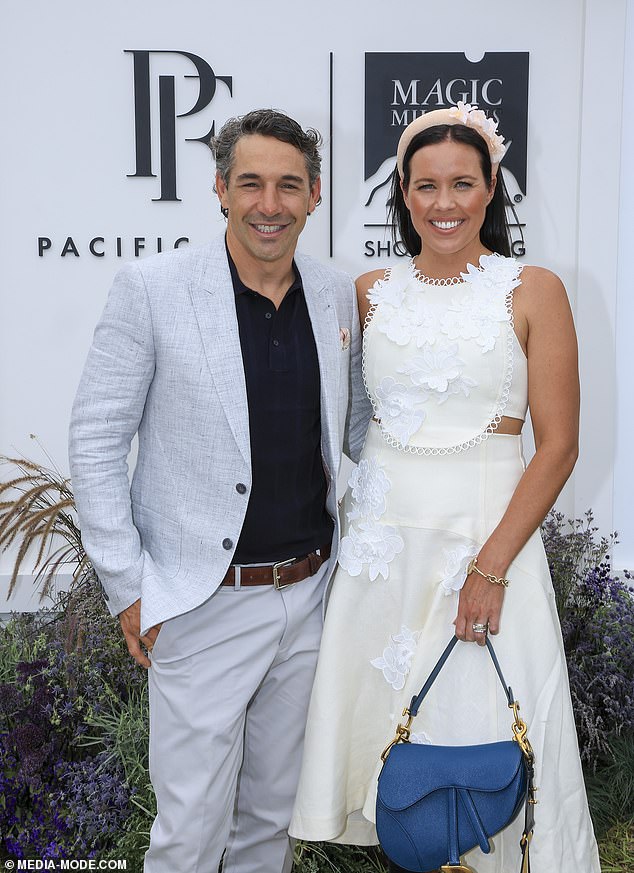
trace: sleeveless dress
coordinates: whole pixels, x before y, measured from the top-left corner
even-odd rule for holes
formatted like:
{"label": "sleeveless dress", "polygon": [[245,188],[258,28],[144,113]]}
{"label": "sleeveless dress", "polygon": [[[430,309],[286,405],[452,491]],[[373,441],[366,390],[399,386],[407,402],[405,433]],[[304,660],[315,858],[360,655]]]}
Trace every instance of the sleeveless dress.
{"label": "sleeveless dress", "polygon": [[[458,283],[443,287],[422,281],[411,262],[398,264],[371,288],[364,337],[363,374],[374,411],[359,465],[353,471],[343,506],[344,535],[329,602],[307,726],[303,766],[290,834],[308,840],[368,845],[378,843],[373,822],[380,754],[392,737],[403,710],[422,685],[453,633],[459,593],[470,561],[500,521],[525,468],[520,437],[494,433],[503,415],[524,419],[527,405],[527,362],[513,330],[513,289],[521,283],[519,265],[512,259],[490,254],[471,266]],[[584,788],[561,635],[548,566],[539,532],[534,533],[508,569],[500,632],[494,639],[495,651],[521,709],[535,753],[537,796],[535,833],[531,848],[532,873],[568,869],[583,873],[598,873],[600,866]],[[447,745],[473,744],[511,738],[512,716],[486,649],[463,642],[456,647],[414,721],[411,741]],[[462,859],[478,873],[507,873],[519,868],[523,812],[512,825],[491,840],[491,854],[473,849]]]}

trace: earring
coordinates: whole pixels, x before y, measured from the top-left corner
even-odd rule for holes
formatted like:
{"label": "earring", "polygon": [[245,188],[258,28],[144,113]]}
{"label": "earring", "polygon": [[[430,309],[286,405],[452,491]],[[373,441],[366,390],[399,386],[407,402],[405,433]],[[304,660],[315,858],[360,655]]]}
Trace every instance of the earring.
{"label": "earring", "polygon": [[221,213],[226,220],[228,217],[229,212],[228,208],[224,207],[221,206],[220,209]]}

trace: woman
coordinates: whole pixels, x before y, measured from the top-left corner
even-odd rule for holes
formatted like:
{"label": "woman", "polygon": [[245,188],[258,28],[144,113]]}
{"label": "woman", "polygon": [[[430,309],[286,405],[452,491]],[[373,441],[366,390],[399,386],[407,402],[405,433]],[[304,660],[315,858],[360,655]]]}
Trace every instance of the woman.
{"label": "woman", "polygon": [[[359,304],[364,328],[364,375],[374,411],[360,465],[352,474],[344,509],[347,524],[329,606],[307,730],[304,764],[291,833],[306,839],[361,844],[377,843],[373,820],[380,755],[413,694],[417,693],[452,634],[483,647],[487,632],[495,636],[497,656],[519,702],[535,754],[538,805],[531,857],[533,873],[565,869],[593,873],[600,869],[582,778],[562,643],[548,568],[538,528],[572,471],[577,455],[579,393],[574,326],[564,287],[555,274],[537,267],[521,267],[510,255],[503,187],[497,171],[505,149],[495,123],[478,110],[460,103],[456,108],[429,112],[408,125],[399,142],[391,205],[395,227],[413,259],[389,270],[367,273],[358,279]],[[509,739],[511,716],[486,650],[464,645],[454,650],[413,725],[413,740],[450,746]],[[463,858],[478,873],[505,873],[519,866],[522,816],[493,840],[489,856],[474,849]],[[520,432],[529,405],[537,452],[527,467],[523,461]]]}

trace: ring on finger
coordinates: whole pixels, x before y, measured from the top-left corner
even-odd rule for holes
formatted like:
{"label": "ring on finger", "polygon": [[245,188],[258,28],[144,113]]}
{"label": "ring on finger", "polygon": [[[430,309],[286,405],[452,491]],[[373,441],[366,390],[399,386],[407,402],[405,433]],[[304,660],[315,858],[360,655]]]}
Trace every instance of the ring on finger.
{"label": "ring on finger", "polygon": [[488,622],[484,623],[472,623],[472,632],[479,634],[487,634],[489,627]]}

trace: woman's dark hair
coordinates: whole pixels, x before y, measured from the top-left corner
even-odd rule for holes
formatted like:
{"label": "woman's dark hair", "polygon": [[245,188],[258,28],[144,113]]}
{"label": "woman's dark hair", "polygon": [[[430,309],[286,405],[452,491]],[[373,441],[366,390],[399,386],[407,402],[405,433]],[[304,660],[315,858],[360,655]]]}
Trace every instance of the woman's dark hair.
{"label": "woman's dark hair", "polygon": [[[482,173],[488,185],[492,179],[492,169],[489,151],[486,143],[482,136],[474,129],[461,124],[451,125],[444,124],[427,128],[414,136],[406,149],[403,162],[404,175],[403,186],[407,188],[410,181],[410,167],[411,159],[415,152],[426,146],[449,140],[471,146],[478,152]],[[510,233],[505,209],[508,197],[501,172],[498,172],[496,188],[492,199],[486,209],[485,218],[480,233],[480,238],[483,245],[492,251],[507,257],[511,256],[511,246]],[[404,200],[398,168],[395,168],[391,185],[391,192],[388,204],[388,215],[393,227],[393,238],[395,243],[401,241],[409,254],[414,257],[421,252],[422,240],[413,225],[410,214]]]}

